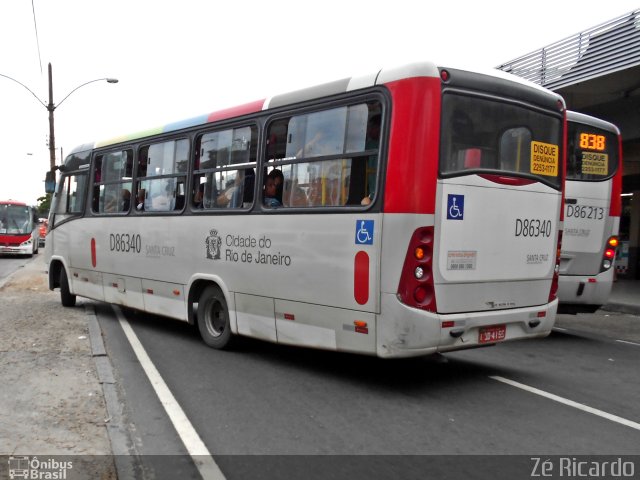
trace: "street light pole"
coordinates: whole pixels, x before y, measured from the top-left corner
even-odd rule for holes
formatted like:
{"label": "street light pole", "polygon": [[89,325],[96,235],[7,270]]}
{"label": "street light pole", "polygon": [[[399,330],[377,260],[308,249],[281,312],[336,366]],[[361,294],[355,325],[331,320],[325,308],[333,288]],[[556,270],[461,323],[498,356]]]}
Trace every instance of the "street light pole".
{"label": "street light pole", "polygon": [[109,83],[118,83],[118,79],[112,78],[102,78],[89,81],[82,84],[71,90],[56,106],[53,102],[53,92],[52,69],[51,62],[48,65],[48,81],[49,101],[47,105],[30,89],[25,85],[12,77],[2,74],[0,76],[16,82],[27,90],[47,109],[49,116],[49,142],[50,164],[50,170],[47,176],[49,178],[53,181],[55,180],[56,161],[55,156],[55,140],[54,117],[54,111],[59,106],[73,93],[80,88],[90,83],[106,80]]}
{"label": "street light pole", "polygon": [[49,114],[49,142],[50,164],[50,172],[53,177],[56,168],[55,147],[54,120],[54,113],[55,107],[53,101],[53,92],[52,71],[52,67],[50,62],[48,65],[48,78],[49,100],[47,107]]}

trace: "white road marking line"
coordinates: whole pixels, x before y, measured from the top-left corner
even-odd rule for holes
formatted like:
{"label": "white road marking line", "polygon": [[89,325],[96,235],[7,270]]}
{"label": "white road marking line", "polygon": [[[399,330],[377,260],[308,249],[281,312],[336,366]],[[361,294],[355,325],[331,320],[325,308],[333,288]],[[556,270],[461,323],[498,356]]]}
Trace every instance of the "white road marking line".
{"label": "white road marking line", "polygon": [[552,330],[557,331],[567,331],[568,329],[560,327],[553,327]]}
{"label": "white road marking line", "polygon": [[532,387],[498,376],[490,376],[490,378],[495,380],[515,387],[547,398],[552,400],[591,414],[599,416],[606,419],[640,431],[640,423],[635,422],[588,406]]}
{"label": "white road marking line", "polygon": [[204,443],[190,422],[153,363],[127,320],[118,306],[112,305],[121,326],[136,355],[173,425],[203,478],[215,480],[225,480],[224,476]]}
{"label": "white road marking line", "polygon": [[637,346],[639,346],[640,348],[640,343],[631,342],[631,341],[620,340],[616,340],[616,342]]}

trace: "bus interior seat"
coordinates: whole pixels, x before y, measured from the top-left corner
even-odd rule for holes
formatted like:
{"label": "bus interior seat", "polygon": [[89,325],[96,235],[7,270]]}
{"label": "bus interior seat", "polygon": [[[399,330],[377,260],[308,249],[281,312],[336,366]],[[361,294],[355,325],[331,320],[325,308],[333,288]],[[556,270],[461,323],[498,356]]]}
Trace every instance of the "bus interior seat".
{"label": "bus interior seat", "polygon": [[482,151],[478,148],[470,148],[465,151],[464,160],[464,169],[476,169],[481,167]]}

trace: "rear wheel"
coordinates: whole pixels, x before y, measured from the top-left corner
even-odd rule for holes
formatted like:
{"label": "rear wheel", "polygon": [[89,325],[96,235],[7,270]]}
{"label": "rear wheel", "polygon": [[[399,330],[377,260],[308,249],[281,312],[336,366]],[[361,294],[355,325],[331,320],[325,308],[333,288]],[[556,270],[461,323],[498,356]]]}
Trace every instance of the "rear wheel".
{"label": "rear wheel", "polygon": [[76,295],[70,293],[69,285],[67,276],[66,271],[64,267],[62,267],[60,273],[60,280],[59,278],[60,290],[61,302],[63,306],[67,307],[71,307],[75,306],[76,302]]}
{"label": "rear wheel", "polygon": [[228,309],[225,297],[221,290],[217,287],[212,285],[206,288],[202,293],[198,302],[197,318],[199,331],[204,342],[209,346],[218,349],[223,349],[230,348],[233,338],[230,326],[230,321]]}

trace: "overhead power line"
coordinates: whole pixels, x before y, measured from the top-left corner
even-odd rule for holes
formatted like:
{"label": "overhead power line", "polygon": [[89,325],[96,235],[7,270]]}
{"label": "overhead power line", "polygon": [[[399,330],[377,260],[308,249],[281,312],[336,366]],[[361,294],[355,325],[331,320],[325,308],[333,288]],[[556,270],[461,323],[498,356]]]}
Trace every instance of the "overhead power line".
{"label": "overhead power line", "polygon": [[38,32],[36,18],[34,0],[32,0],[32,6],[34,25],[36,40],[38,53],[40,69],[41,70],[41,74],[43,73],[41,56],[39,43]]}

